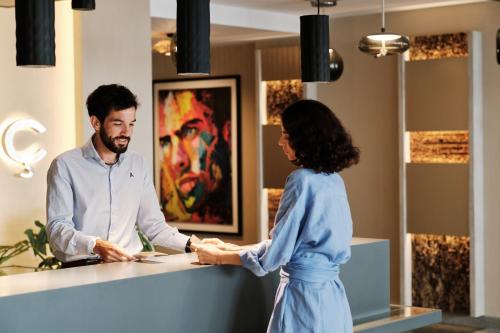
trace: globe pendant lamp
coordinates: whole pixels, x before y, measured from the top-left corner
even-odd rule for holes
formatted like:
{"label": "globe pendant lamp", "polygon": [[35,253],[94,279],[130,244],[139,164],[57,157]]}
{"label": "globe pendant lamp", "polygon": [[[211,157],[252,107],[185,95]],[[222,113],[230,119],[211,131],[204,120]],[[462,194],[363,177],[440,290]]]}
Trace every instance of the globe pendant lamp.
{"label": "globe pendant lamp", "polygon": [[16,44],[17,54],[16,58],[17,66],[40,67],[48,67],[55,66],[55,11],[54,0],[16,0],[15,8],[16,24]]}
{"label": "globe pendant lamp", "polygon": [[329,17],[326,15],[320,15],[320,3],[318,0],[318,11],[317,15],[305,15],[300,17],[300,31],[301,53],[301,74],[302,82],[330,82],[329,51]]}
{"label": "globe pendant lamp", "polygon": [[330,81],[332,82],[338,80],[342,74],[344,66],[343,65],[343,60],[339,53],[334,49],[329,49],[329,59],[330,77]]}
{"label": "globe pendant lamp", "polygon": [[500,66],[500,27],[497,31],[496,40],[496,52],[497,62]]}
{"label": "globe pendant lamp", "polygon": [[409,47],[409,41],[407,37],[398,34],[386,32],[385,29],[385,0],[382,0],[382,25],[381,32],[365,36],[359,42],[358,48],[363,52],[373,55],[378,58],[388,55],[392,55],[405,52]]}
{"label": "globe pendant lamp", "polygon": [[208,75],[210,72],[210,13],[209,0],[177,0],[177,73],[180,75]]}
{"label": "globe pendant lamp", "polygon": [[88,11],[95,10],[95,0],[72,0],[72,8],[73,10]]}

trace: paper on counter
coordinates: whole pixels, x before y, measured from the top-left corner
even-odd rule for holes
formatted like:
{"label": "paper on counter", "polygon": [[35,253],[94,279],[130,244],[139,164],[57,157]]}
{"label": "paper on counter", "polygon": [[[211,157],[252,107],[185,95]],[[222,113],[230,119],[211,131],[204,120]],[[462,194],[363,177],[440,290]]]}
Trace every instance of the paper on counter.
{"label": "paper on counter", "polygon": [[134,255],[135,258],[136,256],[136,262],[145,263],[161,263],[165,262],[158,258],[169,256],[167,255],[169,254],[158,252],[153,252],[155,251],[151,252],[140,252]]}

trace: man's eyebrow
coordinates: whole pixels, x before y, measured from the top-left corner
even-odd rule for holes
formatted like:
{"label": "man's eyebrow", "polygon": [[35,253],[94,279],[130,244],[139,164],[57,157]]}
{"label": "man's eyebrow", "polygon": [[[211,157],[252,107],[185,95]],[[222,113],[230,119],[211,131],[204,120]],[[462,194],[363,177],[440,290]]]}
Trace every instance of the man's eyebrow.
{"label": "man's eyebrow", "polygon": [[183,130],[193,125],[195,125],[202,122],[202,120],[198,118],[197,118],[190,120],[186,122],[186,123],[182,125],[181,130]]}
{"label": "man's eyebrow", "polygon": [[[118,118],[113,118],[109,121],[114,122],[123,122],[125,121]],[[136,122],[136,119],[135,119],[130,122]]]}

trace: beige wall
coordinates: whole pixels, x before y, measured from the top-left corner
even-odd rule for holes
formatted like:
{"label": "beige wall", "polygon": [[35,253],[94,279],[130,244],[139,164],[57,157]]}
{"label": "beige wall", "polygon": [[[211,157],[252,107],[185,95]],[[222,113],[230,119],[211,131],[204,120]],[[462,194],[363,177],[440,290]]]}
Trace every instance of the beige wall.
{"label": "beige wall", "polygon": [[[361,36],[379,30],[379,14],[333,20],[331,43],[343,55],[345,68],[343,77],[337,83],[322,85],[318,88],[318,97],[333,108],[351,131],[355,141],[362,149],[361,164],[344,174],[349,191],[357,236],[389,238],[391,242],[391,301],[399,301],[398,186],[397,61],[395,57],[376,60],[357,51],[357,42]],[[500,122],[500,95],[497,90],[500,85],[500,67],[496,63],[494,42],[496,31],[500,26],[500,3],[487,2],[475,4],[391,13],[387,15],[387,30],[410,35],[433,34],[477,30],[483,33],[483,68],[485,180],[486,289],[486,315],[500,316],[500,289],[497,284],[500,279],[500,266],[497,261],[500,254],[500,244],[497,239],[500,234],[500,185],[500,135],[498,129]]]}
{"label": "beige wall", "polygon": [[421,164],[414,163],[406,165],[407,193],[407,229],[409,233],[439,235],[462,236],[469,236],[469,166],[465,164]]}
{"label": "beige wall", "polygon": [[[212,48],[211,71],[212,76],[233,75],[241,75],[241,136],[242,140],[241,149],[242,196],[242,205],[243,227],[243,237],[224,237],[224,239],[237,243],[251,243],[257,241],[257,184],[256,179],[257,161],[256,157],[257,113],[255,98],[255,71],[254,48],[253,44],[243,44]],[[171,64],[170,59],[158,54],[153,54],[153,79],[162,79],[177,78],[175,67]]]}
{"label": "beige wall", "polygon": [[406,131],[465,130],[469,129],[469,78],[468,73],[469,57],[405,62],[406,127]]}
{"label": "beige wall", "polygon": [[[0,245],[10,245],[25,238],[23,233],[25,229],[34,227],[33,221],[37,219],[45,223],[45,207],[46,173],[52,159],[62,152],[73,147],[75,143],[74,112],[75,103],[74,88],[73,17],[70,2],[56,2],[55,28],[56,32],[56,67],[39,69],[16,67],[15,12],[13,8],[0,10],[0,40],[2,44],[0,51],[0,132],[3,132],[4,126],[16,118],[34,118],[43,124],[47,129],[46,133],[39,135],[21,133],[16,136],[16,145],[20,150],[36,142],[49,152],[44,159],[35,165],[35,176],[28,180],[12,175],[18,171],[18,166],[7,162],[3,151],[0,151]],[[4,264],[31,265],[37,263],[30,251]]]}
{"label": "beige wall", "polygon": [[370,27],[370,21],[359,21],[355,19],[335,21],[334,47],[344,59],[344,74],[337,82],[317,85],[317,98],[331,107],[352,135],[354,144],[361,148],[360,164],[341,173],[346,183],[353,219],[355,236],[390,239],[391,285],[391,301],[399,304],[399,264],[398,220],[399,214],[398,167],[397,70],[396,58],[375,59],[359,52],[356,45],[364,26]]}
{"label": "beige wall", "polygon": [[149,163],[151,172],[153,168],[152,96],[151,44],[150,40],[151,30],[149,0],[108,0],[97,2],[96,10],[88,12],[79,12],[75,14],[75,49],[77,76],[77,114],[76,125],[78,133],[77,140],[78,146],[86,141],[93,132],[90,126],[84,102],[87,96],[100,85],[104,84],[117,83],[127,86],[138,98],[140,105],[137,115],[137,123],[130,147],[144,156]]}

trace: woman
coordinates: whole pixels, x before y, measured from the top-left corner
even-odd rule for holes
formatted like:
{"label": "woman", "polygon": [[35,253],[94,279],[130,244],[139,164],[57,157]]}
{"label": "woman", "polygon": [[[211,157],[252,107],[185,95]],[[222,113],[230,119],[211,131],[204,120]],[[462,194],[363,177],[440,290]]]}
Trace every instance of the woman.
{"label": "woman", "polygon": [[311,100],[303,100],[290,105],[282,114],[282,133],[279,144],[287,158],[300,168],[288,176],[275,221],[275,226],[271,232],[271,239],[251,248],[245,249],[213,239],[204,242],[213,244],[203,246],[197,250],[200,263],[242,265],[258,276],[262,276],[281,267],[281,281],[277,291],[273,313],[268,328],[268,332],[300,332],[351,333],[353,328],[350,310],[343,285],[339,278],[339,266],[349,260],[352,234],[352,223],[345,186],[338,172],[358,162],[360,150],[352,145],[351,138],[333,112],[322,103]]}

